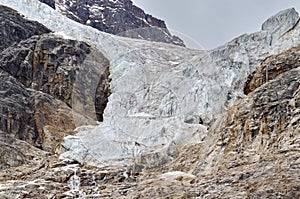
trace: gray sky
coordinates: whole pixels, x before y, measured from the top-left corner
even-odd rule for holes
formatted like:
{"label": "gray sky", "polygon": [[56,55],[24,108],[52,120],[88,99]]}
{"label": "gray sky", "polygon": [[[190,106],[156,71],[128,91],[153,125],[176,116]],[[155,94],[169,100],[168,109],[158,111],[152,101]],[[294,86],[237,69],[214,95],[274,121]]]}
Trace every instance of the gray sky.
{"label": "gray sky", "polygon": [[181,33],[193,39],[197,42],[205,49],[210,49],[223,44],[242,34],[255,32],[260,30],[261,25],[266,19],[282,10],[293,7],[295,7],[298,12],[300,11],[300,0],[133,0],[134,4],[142,8],[147,13],[164,20],[170,30]]}

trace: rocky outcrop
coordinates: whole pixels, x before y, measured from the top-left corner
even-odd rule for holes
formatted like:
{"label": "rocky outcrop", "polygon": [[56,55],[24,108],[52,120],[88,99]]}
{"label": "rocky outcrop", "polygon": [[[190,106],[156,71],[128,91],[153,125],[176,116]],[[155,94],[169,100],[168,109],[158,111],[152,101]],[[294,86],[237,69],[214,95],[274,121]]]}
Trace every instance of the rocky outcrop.
{"label": "rocky outcrop", "polygon": [[[10,46],[3,46],[4,49],[0,52],[0,73],[1,77],[0,92],[0,108],[1,112],[0,117],[0,129],[3,133],[3,141],[10,136],[27,142],[34,146],[54,153],[65,136],[74,133],[74,129],[82,124],[93,124],[97,118],[102,121],[102,115],[110,93],[109,89],[109,62],[102,54],[85,43],[72,40],[67,40],[52,34],[34,35],[49,31],[38,23],[29,21],[24,19],[14,11],[5,7],[1,7],[11,21],[10,27],[18,27],[21,29],[14,29],[15,33],[11,32],[7,32],[7,34],[19,36],[2,40],[9,42]],[[82,78],[83,74],[95,74],[95,80],[99,82],[88,95],[82,91],[92,87],[86,83],[91,77]],[[3,165],[14,165],[8,162],[24,162],[25,159],[15,159],[3,158]],[[78,113],[80,110],[78,106],[86,107],[87,111]],[[8,145],[3,146],[3,155],[9,150]],[[94,109],[93,113],[86,114],[91,108]],[[41,32],[33,32],[32,29],[40,29]],[[78,95],[81,101],[75,100]],[[76,106],[72,110],[73,102]],[[15,155],[16,158],[24,156]],[[23,34],[23,30],[28,32]],[[20,22],[25,21],[21,24],[17,24]]]}
{"label": "rocky outcrop", "polygon": [[282,53],[281,54],[268,57],[263,63],[261,67],[259,67],[249,76],[244,88],[244,94],[248,94],[265,83],[276,78],[279,75],[285,72],[294,68],[298,68],[300,65],[300,47],[298,46]]}
{"label": "rocky outcrop", "polygon": [[13,134],[16,138],[27,141],[27,142],[39,147],[41,146],[41,137],[37,133],[35,124],[33,116],[34,112],[31,101],[31,96],[30,92],[25,89],[17,80],[10,75],[4,71],[0,71],[0,92],[0,107],[1,113],[0,117],[1,123],[0,129],[7,134]]}
{"label": "rocky outcrop", "polygon": [[[91,52],[91,48],[85,43],[72,40],[66,40],[53,35],[48,35],[34,36],[8,48],[0,54],[0,68],[8,72],[27,88],[29,88],[46,93],[64,102],[70,107],[72,107],[72,96],[77,88],[73,86],[81,74],[87,74],[96,73],[95,81],[99,81],[98,86],[91,97],[95,102],[96,110],[99,120],[101,120],[104,109],[106,105],[109,94],[109,61],[100,53],[97,54],[97,59],[87,58]],[[82,84],[81,89],[85,89]],[[83,100],[86,97],[81,96]]]}
{"label": "rocky outcrop", "polygon": [[1,94],[0,103],[0,107],[1,113],[0,117],[1,123],[0,127],[3,133],[3,141],[8,141],[4,138],[14,137],[12,138],[22,140],[36,147],[49,151],[54,150],[57,145],[61,142],[64,136],[72,134],[75,127],[72,116],[72,110],[64,104],[50,96],[36,91],[28,90],[13,77],[8,74],[8,73],[1,71],[0,75],[1,77],[0,96]]}
{"label": "rocky outcrop", "polygon": [[91,51],[85,43],[72,40],[66,40],[50,35],[45,35],[43,36],[35,36],[14,45],[4,51],[0,55],[0,68],[8,72],[26,87],[49,94],[71,106],[71,103],[73,84],[76,78],[76,72],[85,59],[86,55]]}
{"label": "rocky outcrop", "polygon": [[55,0],[38,0],[41,2],[46,4],[54,9],[55,9]]}
{"label": "rocky outcrop", "polygon": [[0,41],[1,39],[0,48],[0,52],[4,50],[6,48],[16,42],[17,43],[24,39],[26,39],[34,35],[40,35],[44,33],[49,33],[50,31],[49,29],[39,23],[27,20],[15,11],[13,9],[0,5]]}
{"label": "rocky outcrop", "polygon": [[67,1],[59,0],[54,2],[47,0],[39,0],[55,8],[60,12],[69,18],[80,23],[93,27],[101,31],[117,35],[128,37],[160,42],[171,43],[177,45],[184,46],[183,41],[179,37],[171,35],[166,26],[165,22],[150,15],[145,13],[143,10],[134,5],[131,0],[119,0],[115,1],[105,0],[99,1],[91,0],[93,1],[88,0],[76,1],[78,0]]}

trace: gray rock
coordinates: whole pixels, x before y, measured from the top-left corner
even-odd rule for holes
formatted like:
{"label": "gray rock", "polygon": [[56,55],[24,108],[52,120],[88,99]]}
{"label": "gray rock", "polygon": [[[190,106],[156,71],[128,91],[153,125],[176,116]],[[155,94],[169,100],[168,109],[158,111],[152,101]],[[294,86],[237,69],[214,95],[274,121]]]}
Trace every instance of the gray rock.
{"label": "gray rock", "polygon": [[0,5],[0,41],[1,39],[0,48],[0,52],[2,51],[9,46],[16,42],[17,43],[24,39],[26,39],[34,35],[39,35],[45,33],[49,33],[50,31],[49,29],[39,23],[27,20],[18,13],[10,8]]}
{"label": "gray rock", "polygon": [[[79,95],[77,99],[86,100],[87,96],[91,97],[92,108],[96,108],[96,112],[98,120],[102,120],[103,112],[106,106],[107,100],[110,94],[109,87],[109,62],[101,53],[97,53],[97,56],[91,57],[95,53],[90,51],[93,50],[85,43],[72,40],[66,40],[50,34],[40,36],[34,36],[10,47],[0,53],[0,68],[6,71],[12,75],[27,88],[46,93],[64,102],[70,107],[72,107],[72,97]],[[82,91],[91,86],[86,83],[91,80],[81,80],[81,73],[88,74],[94,74],[94,80],[99,82],[92,91],[88,94]],[[98,68],[102,71],[92,71]],[[87,103],[82,101],[81,104]]]}
{"label": "gray rock", "polygon": [[171,43],[177,45],[184,46],[183,41],[179,37],[171,35],[171,34],[167,28],[165,22],[150,15],[145,13],[143,10],[133,4],[131,0],[119,0],[115,1],[105,0],[100,1],[92,0],[83,0],[79,1],[75,0],[65,1],[59,0],[55,2],[52,0],[39,0],[42,2],[56,8],[60,12],[69,18],[80,23],[93,27],[101,31],[113,34],[127,37],[167,43]]}
{"label": "gray rock", "polygon": [[[86,113],[95,119],[102,120],[103,111],[105,107],[110,93],[109,88],[109,61],[97,50],[93,49],[84,42],[63,39],[52,34],[38,35],[44,32],[50,31],[38,23],[26,20],[14,11],[9,8],[1,6],[2,12],[2,16],[6,15],[5,20],[9,20],[9,23],[2,27],[8,39],[2,39],[7,42],[0,53],[0,130],[3,132],[2,141],[7,143],[11,137],[22,140],[44,150],[48,151],[55,152],[64,136],[72,134],[75,127],[83,123],[92,123],[95,121],[87,116],[81,116]],[[17,159],[8,158],[6,153],[9,149],[3,144],[3,167],[17,165],[24,162],[21,155],[14,154]],[[82,73],[87,73],[94,74],[94,81],[100,82],[92,89],[88,83],[90,79],[79,79]],[[74,99],[76,106],[83,107],[85,111],[80,114],[75,111],[82,111],[77,108],[71,109]],[[82,92],[91,89],[90,93]],[[40,29],[40,31],[33,31],[33,29]],[[6,30],[13,29],[12,33]],[[76,95],[80,100],[76,101]],[[93,115],[89,112],[93,109]],[[16,27],[21,29],[14,29]]]}
{"label": "gray rock", "polygon": [[279,34],[281,34],[288,31],[290,29],[295,26],[299,19],[299,16],[297,12],[294,8],[290,8],[282,11],[271,17],[266,20],[262,25],[262,30],[265,30],[271,32],[279,31]]}
{"label": "gray rock", "polygon": [[284,10],[280,12],[272,17],[271,17],[262,24],[262,31],[267,31],[270,36],[271,40],[270,39],[270,44],[274,41],[272,40],[276,40],[279,38],[284,34],[295,27],[299,21],[299,15],[297,11],[293,8],[289,8],[291,9]]}

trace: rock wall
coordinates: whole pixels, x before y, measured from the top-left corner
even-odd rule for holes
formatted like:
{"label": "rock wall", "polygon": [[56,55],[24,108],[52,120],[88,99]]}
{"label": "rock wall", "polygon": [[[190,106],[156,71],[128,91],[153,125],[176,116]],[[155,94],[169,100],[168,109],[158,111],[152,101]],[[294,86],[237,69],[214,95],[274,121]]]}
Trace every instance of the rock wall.
{"label": "rock wall", "polygon": [[42,36],[35,36],[11,46],[0,54],[1,60],[0,68],[1,68],[16,77],[18,81],[28,88],[47,93],[56,98],[65,102],[71,107],[72,101],[71,103],[73,85],[76,77],[76,72],[84,61],[86,56],[90,51],[89,46],[82,42],[61,39],[52,35],[46,35]]}
{"label": "rock wall", "polygon": [[[4,33],[6,28],[11,28],[13,32],[6,32],[9,36],[2,41],[7,41],[0,53],[0,64],[1,82],[0,89],[1,101],[0,105],[1,113],[0,117],[1,123],[0,128],[3,133],[3,138],[13,137],[15,139],[23,140],[37,147],[47,151],[55,152],[57,148],[65,136],[74,133],[74,129],[81,124],[93,124],[97,118],[101,121],[103,112],[107,102],[109,94],[109,62],[102,54],[85,43],[72,40],[67,40],[50,33],[48,29],[36,22],[32,22],[23,18],[15,11],[5,7],[1,6],[3,16],[10,20],[10,24],[2,23]],[[88,105],[94,110],[93,114],[82,112],[77,107],[72,109],[73,103],[77,106],[86,105],[87,100],[80,101],[75,101],[78,92],[81,99],[85,99],[82,95],[87,94],[81,91],[86,90],[89,86],[81,81],[79,77],[81,73],[96,73],[95,81],[99,81],[88,100],[92,102]],[[86,78],[84,82],[89,82]],[[40,31],[32,32],[37,29]],[[100,68],[96,72],[96,68]],[[18,37],[11,37],[14,35]]]}
{"label": "rock wall", "polygon": [[15,42],[19,42],[24,39],[26,39],[34,35],[40,35],[44,33],[49,33],[50,31],[49,29],[42,25],[36,22],[26,20],[14,10],[10,8],[0,5],[0,18],[1,22],[0,27],[0,41],[1,39],[0,48],[0,52]]}
{"label": "rock wall", "polygon": [[298,68],[299,66],[299,47],[296,47],[277,55],[269,57],[263,62],[262,66],[257,68],[248,78],[247,82],[245,83],[244,92],[246,94],[248,94],[265,83],[276,78],[279,75],[285,72],[294,68]]}

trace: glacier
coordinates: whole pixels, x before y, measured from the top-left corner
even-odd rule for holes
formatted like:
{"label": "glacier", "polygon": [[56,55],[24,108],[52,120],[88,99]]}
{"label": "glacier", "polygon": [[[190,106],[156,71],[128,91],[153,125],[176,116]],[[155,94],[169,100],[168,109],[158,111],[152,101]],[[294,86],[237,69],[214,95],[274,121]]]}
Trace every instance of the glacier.
{"label": "glacier", "polygon": [[[144,162],[145,166],[151,167],[172,158],[176,152],[186,145],[201,142],[209,134],[207,128],[220,117],[222,113],[244,96],[243,88],[247,78],[266,57],[273,55],[300,44],[299,38],[300,34],[299,16],[295,9],[288,9],[273,16],[264,23],[260,31],[252,34],[245,34],[215,49],[209,50],[194,50],[169,44],[125,38],[108,34],[70,20],[54,10],[36,0],[0,0],[0,3],[16,10],[29,19],[40,22],[57,34],[65,38],[85,41],[100,51],[110,60],[111,88],[112,93],[104,113],[104,121],[96,126],[88,126],[82,127],[78,122],[77,135],[64,138],[63,146],[69,150],[62,154],[60,158],[71,158],[83,163],[98,165],[132,164],[137,161]],[[86,67],[94,67],[88,61]],[[88,60],[93,62],[93,56]]]}

